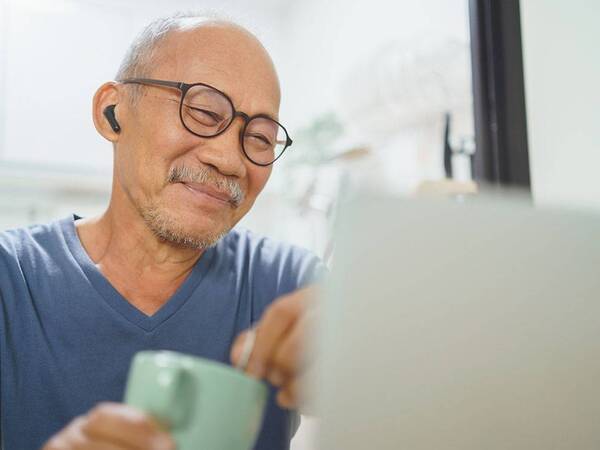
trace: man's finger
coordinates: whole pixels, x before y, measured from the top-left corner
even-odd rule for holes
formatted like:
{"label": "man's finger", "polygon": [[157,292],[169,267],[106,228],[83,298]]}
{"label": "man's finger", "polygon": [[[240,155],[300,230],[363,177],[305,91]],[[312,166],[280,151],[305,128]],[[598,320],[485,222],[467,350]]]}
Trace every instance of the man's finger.
{"label": "man's finger", "polygon": [[247,373],[260,378],[266,376],[270,362],[275,353],[276,347],[280,344],[289,328],[293,326],[298,314],[295,308],[285,302],[280,303],[278,302],[271,305],[261,320],[256,330],[256,341],[248,363]]}
{"label": "man's finger", "polygon": [[148,415],[128,405],[113,403],[101,403],[90,411],[86,417],[86,421],[81,430],[93,439],[104,441],[134,449],[162,449],[166,450],[175,448],[174,442],[168,434],[162,430],[158,422]]}
{"label": "man's finger", "polygon": [[293,408],[297,408],[301,393],[301,384],[298,378],[294,378],[289,380],[289,382],[280,389],[277,394],[276,399],[277,402],[281,407],[289,409]]}
{"label": "man's finger", "polygon": [[43,446],[42,450],[63,450],[67,448],[84,448],[87,450],[123,450],[123,446],[118,446],[111,443],[94,441],[91,441],[89,437],[83,433],[82,426],[85,421],[84,416],[79,416],[70,423],[63,432],[54,436]]}
{"label": "man's finger", "polygon": [[311,318],[305,315],[294,324],[280,344],[276,349],[271,361],[271,369],[280,372],[285,376],[295,374],[297,375],[304,370],[307,358],[306,353],[307,339],[311,324]]}
{"label": "man's finger", "polygon": [[[273,302],[267,309],[257,326],[254,346],[248,362],[247,373],[258,378],[265,378],[269,373],[274,359],[278,351],[279,346],[285,344],[288,338],[288,334],[293,333],[293,327],[301,318],[314,298],[316,289],[313,285],[296,291]],[[302,341],[301,330],[294,334],[294,343],[287,344],[284,353],[293,352],[288,355],[289,360],[284,362],[281,372],[286,372],[299,366],[298,353],[294,353]],[[245,340],[247,336],[247,331],[239,335],[235,341],[230,354],[233,364],[238,365],[242,356]]]}

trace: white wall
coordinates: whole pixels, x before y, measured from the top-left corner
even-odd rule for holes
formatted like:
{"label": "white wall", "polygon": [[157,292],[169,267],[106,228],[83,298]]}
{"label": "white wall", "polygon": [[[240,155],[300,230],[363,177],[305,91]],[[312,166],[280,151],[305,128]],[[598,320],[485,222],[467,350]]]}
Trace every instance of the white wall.
{"label": "white wall", "polygon": [[8,13],[4,100],[6,117],[2,157],[8,160],[45,164],[110,168],[111,150],[96,133],[91,120],[91,99],[96,88],[104,81],[112,78],[116,65],[124,50],[122,40],[131,38],[132,14],[125,9],[114,10],[107,6],[93,4],[81,5],[77,3],[58,0],[52,4],[26,1],[8,1]]}
{"label": "white wall", "polygon": [[[469,42],[467,0],[430,0],[408,1],[372,0],[304,0],[295,3],[290,12],[285,34],[287,41],[285,52],[287,56],[280,64],[283,81],[291,80],[294,84],[284,85],[288,109],[283,109],[292,124],[303,124],[316,113],[337,107],[340,96],[354,96],[352,91],[341,91],[340,86],[356,66],[367,60],[384,45],[395,42],[415,47],[426,37],[440,40],[451,38],[465,43]],[[393,54],[383,54],[381,58],[394,58]]]}
{"label": "white wall", "polygon": [[[279,62],[285,102],[281,114],[289,124],[293,134],[310,124],[320,113],[333,112],[344,125],[344,135],[340,147],[365,146],[373,151],[369,172],[372,176],[360,182],[402,193],[412,190],[422,180],[443,178],[442,149],[443,113],[449,109],[454,112],[455,137],[472,137],[473,129],[468,14],[468,2],[464,0],[422,0],[418,1],[362,0],[305,0],[294,3],[287,20],[284,53],[287,57]],[[292,152],[302,151],[300,140]]]}
{"label": "white wall", "polygon": [[0,0],[0,159],[2,156],[3,140],[5,125],[5,104],[4,100],[5,96],[4,92],[6,67],[6,38],[7,34],[6,31],[8,27],[8,18],[7,13],[6,0]]}
{"label": "white wall", "polygon": [[537,202],[596,208],[600,208],[600,61],[598,49],[600,41],[600,3],[596,0],[521,0],[521,11],[523,48],[530,161],[533,193]]}

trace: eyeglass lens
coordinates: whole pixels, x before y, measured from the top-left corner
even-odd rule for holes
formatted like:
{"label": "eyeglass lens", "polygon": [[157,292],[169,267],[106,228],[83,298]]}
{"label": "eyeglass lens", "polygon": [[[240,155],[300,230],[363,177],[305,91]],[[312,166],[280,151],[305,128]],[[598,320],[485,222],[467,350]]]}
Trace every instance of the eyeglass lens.
{"label": "eyeglass lens", "polygon": [[[220,133],[229,126],[233,119],[234,111],[233,107],[227,98],[218,91],[207,86],[194,85],[186,93],[182,103],[181,116],[184,125],[192,132],[203,137],[211,137]],[[263,117],[255,117],[247,123],[242,141],[243,150],[251,161],[260,164],[269,164],[279,157],[285,149],[288,137],[285,129],[273,120]]]}

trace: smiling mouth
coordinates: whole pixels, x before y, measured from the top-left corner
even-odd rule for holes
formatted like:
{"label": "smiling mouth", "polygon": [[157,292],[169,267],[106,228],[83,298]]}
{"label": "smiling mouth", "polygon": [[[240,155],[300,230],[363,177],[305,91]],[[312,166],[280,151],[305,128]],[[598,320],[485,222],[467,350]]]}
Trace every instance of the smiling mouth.
{"label": "smiling mouth", "polygon": [[209,186],[203,184],[191,182],[180,182],[184,187],[193,193],[197,195],[199,194],[207,196],[214,200],[219,202],[224,205],[228,205],[232,207],[236,206],[231,196],[226,193],[217,190]]}

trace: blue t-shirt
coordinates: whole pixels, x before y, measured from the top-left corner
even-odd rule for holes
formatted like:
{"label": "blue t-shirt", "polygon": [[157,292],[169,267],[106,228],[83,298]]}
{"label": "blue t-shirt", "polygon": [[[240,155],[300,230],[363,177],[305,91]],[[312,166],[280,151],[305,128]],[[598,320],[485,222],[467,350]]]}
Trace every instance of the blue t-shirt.
{"label": "blue t-shirt", "polygon": [[[152,316],[147,316],[129,303],[98,270],[82,246],[75,229],[75,216],[49,224],[0,233],[0,440],[7,450],[39,449],[48,438],[66,425],[76,416],[85,413],[100,401],[122,401],[130,362],[136,352],[147,349],[162,349],[178,351],[228,363],[230,348],[236,335],[258,320],[271,301],[315,280],[324,269],[318,259],[305,250],[258,237],[246,230],[233,229],[216,246],[205,251],[186,280],[164,306]],[[296,415],[277,407],[273,387],[256,449],[265,450],[287,449],[296,427]]]}

